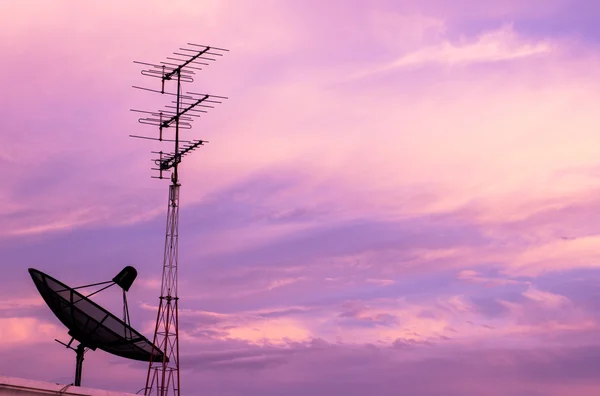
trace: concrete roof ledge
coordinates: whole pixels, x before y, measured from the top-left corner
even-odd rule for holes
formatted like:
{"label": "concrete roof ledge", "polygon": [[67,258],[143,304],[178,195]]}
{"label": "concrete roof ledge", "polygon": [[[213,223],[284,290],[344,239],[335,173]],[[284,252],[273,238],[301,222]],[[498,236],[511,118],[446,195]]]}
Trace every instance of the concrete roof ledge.
{"label": "concrete roof ledge", "polygon": [[22,396],[30,394],[33,395],[60,395],[83,396],[136,396],[130,393],[118,392],[95,389],[83,387],[76,387],[72,385],[58,384],[34,380],[10,377],[0,376],[0,395],[4,396],[9,395]]}

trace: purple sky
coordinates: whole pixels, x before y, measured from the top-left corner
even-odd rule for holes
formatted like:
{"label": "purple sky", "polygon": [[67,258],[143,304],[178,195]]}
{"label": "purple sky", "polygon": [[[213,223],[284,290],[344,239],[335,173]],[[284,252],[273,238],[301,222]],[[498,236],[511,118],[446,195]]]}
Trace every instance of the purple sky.
{"label": "purple sky", "polygon": [[[150,179],[150,152],[160,146],[126,137],[130,134],[154,134],[154,129],[140,125],[130,108],[159,108],[166,98],[133,90],[130,85],[150,86],[157,81],[143,78],[133,60],[158,62],[189,41],[228,48],[232,51],[202,71],[190,88],[231,98],[194,124],[190,137],[211,141],[186,160],[181,168],[180,279],[182,387],[185,394],[242,396],[265,395],[563,396],[600,394],[600,111],[600,27],[600,4],[591,0],[253,1],[149,1],[50,2],[40,1],[7,2],[1,6],[1,123],[0,252],[3,261],[0,294],[0,374],[64,383],[72,382],[74,354],[55,343],[53,338],[67,339],[66,331],[41,300],[26,270],[33,266],[73,286],[108,279],[126,265],[134,265],[140,274],[129,295],[133,325],[151,338],[158,298],[168,183]],[[97,351],[86,356],[83,385],[134,392],[144,386],[146,366]],[[115,290],[97,300],[118,311],[119,295]]]}

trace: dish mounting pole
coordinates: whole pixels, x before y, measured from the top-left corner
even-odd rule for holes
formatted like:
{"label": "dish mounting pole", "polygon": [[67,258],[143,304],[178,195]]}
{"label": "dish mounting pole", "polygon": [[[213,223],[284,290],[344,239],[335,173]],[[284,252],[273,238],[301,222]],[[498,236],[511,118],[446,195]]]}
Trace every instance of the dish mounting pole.
{"label": "dish mounting pole", "polygon": [[71,344],[76,339],[72,337],[68,344],[63,343],[57,339],[54,340],[67,348],[72,350],[76,352],[76,357],[75,376],[73,384],[75,386],[81,386],[82,372],[84,357],[86,351],[86,347],[84,343],[80,343],[76,348],[72,347]]}
{"label": "dish mounting pole", "polygon": [[79,344],[75,350],[76,352],[76,369],[74,382],[74,386],[81,386],[82,371],[85,351],[85,347],[83,344]]}
{"label": "dish mounting pole", "polygon": [[[153,345],[164,352],[162,361],[150,361],[147,374],[144,394],[160,396],[180,396],[180,373],[178,311],[178,247],[179,205],[180,187],[178,167],[183,157],[207,141],[201,140],[181,140],[180,135],[181,130],[191,128],[191,122],[216,104],[226,97],[190,92],[182,93],[182,82],[193,82],[194,70],[202,70],[198,65],[209,65],[204,61],[213,61],[227,50],[219,48],[187,43],[192,48],[180,48],[180,52],[175,52],[176,58],[168,57],[169,61],[158,64],[135,62],[150,67],[142,71],[142,75],[161,79],[161,90],[156,90],[134,86],[134,88],[174,96],[175,100],[161,110],[153,111],[132,110],[146,115],[139,119],[140,123],[159,127],[158,137],[129,135],[132,137],[174,143],[174,150],[170,153],[152,151],[159,156],[153,160],[156,166],[153,170],[158,171],[158,175],[152,178],[166,179],[165,173],[171,172],[167,212],[166,230],[163,261],[161,290],[154,334]],[[173,93],[164,90],[168,81],[176,81],[177,90]],[[168,137],[163,136],[174,129],[174,133]]]}

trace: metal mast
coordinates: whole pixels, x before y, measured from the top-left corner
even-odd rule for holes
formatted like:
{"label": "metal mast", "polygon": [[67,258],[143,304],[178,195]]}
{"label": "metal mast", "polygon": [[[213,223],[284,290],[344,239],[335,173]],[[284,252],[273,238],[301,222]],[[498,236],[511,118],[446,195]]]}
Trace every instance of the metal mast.
{"label": "metal mast", "polygon": [[[179,197],[181,185],[179,181],[178,167],[183,157],[207,141],[201,140],[184,140],[180,138],[180,130],[191,128],[193,120],[227,97],[223,97],[187,91],[183,94],[182,83],[192,83],[196,71],[203,69],[199,66],[208,65],[207,61],[214,61],[227,50],[220,48],[188,43],[187,48],[181,48],[165,61],[156,64],[140,62],[134,62],[148,67],[140,72],[145,76],[161,79],[161,89],[157,90],[134,86],[134,88],[172,96],[175,100],[158,111],[131,110],[146,115],[139,119],[140,123],[159,127],[158,137],[130,135],[132,137],[174,143],[173,152],[152,151],[159,156],[153,160],[157,167],[152,169],[159,173],[152,178],[165,179],[170,172],[170,181],[167,212],[166,231],[162,273],[162,283],[153,342],[155,346],[164,352],[162,361],[150,361],[145,386],[145,395],[180,395],[178,311],[178,249]],[[176,82],[176,92],[166,92],[165,85],[169,82]]]}

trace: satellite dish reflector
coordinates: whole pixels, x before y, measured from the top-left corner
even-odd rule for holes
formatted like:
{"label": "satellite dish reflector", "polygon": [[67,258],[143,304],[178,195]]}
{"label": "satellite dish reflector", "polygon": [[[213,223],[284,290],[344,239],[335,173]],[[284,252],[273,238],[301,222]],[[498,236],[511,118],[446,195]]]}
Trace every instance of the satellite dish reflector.
{"label": "satellite dish reflector", "polygon": [[[80,387],[82,358],[86,348],[94,350],[98,348],[115,355],[130,359],[142,361],[161,361],[168,361],[167,357],[145,337],[135,330],[124,320],[117,317],[71,287],[38,270],[30,268],[29,272],[41,296],[60,321],[69,329],[68,333],[72,338],[68,345],[62,344],[77,351],[77,364],[75,380],[75,385]],[[113,280],[80,287],[96,286],[102,284],[110,284],[104,288],[117,284],[125,290],[129,289],[138,272],[132,267],[126,267]],[[69,345],[76,339],[80,344],[76,349]],[[125,319],[129,318],[127,312]]]}
{"label": "satellite dish reflector", "polygon": [[133,283],[137,276],[137,270],[131,266],[127,266],[117,274],[112,280],[114,282],[121,287],[124,291],[129,291],[129,289]]}

